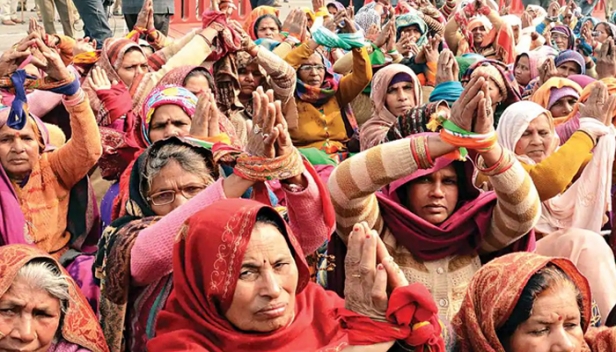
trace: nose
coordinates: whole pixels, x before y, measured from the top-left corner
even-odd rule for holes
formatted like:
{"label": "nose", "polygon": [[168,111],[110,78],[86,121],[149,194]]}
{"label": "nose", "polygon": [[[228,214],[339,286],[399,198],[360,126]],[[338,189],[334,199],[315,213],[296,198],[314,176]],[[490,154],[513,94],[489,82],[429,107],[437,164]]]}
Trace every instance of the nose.
{"label": "nose", "polygon": [[553,352],[570,352],[575,350],[576,345],[572,337],[561,327],[557,331],[553,333],[554,338],[551,350]]}
{"label": "nose", "polygon": [[431,190],[430,196],[434,198],[444,198],[444,192],[442,186],[443,185],[439,182],[435,182]]}
{"label": "nose", "polygon": [[537,133],[534,133],[532,136],[530,144],[533,145],[540,145],[542,144],[542,140],[541,136]]}
{"label": "nose", "polygon": [[16,153],[21,153],[25,152],[25,144],[18,138],[16,138],[13,143],[12,146],[13,151]]}
{"label": "nose", "polygon": [[173,209],[175,209],[186,203],[188,200],[181,192],[177,192],[175,195],[175,198],[173,203],[172,204]]}
{"label": "nose", "polygon": [[254,77],[252,73],[253,72],[248,72],[245,77],[245,80],[249,82],[254,82]]}
{"label": "nose", "polygon": [[397,91],[397,97],[398,101],[404,101],[408,100],[408,98],[403,89],[401,88],[400,87]]}
{"label": "nose", "polygon": [[179,131],[176,127],[171,124],[167,124],[164,131],[164,138],[168,138],[174,136],[180,136],[180,132]]}
{"label": "nose", "polygon": [[278,280],[278,276],[275,274],[273,270],[269,269],[264,272],[261,277],[262,281],[261,290],[261,295],[269,297],[273,299],[279,297],[282,291],[281,285]]}
{"label": "nose", "polygon": [[19,340],[24,343],[29,343],[35,340],[37,336],[32,323],[32,318],[28,317],[20,317],[15,323],[9,337]]}

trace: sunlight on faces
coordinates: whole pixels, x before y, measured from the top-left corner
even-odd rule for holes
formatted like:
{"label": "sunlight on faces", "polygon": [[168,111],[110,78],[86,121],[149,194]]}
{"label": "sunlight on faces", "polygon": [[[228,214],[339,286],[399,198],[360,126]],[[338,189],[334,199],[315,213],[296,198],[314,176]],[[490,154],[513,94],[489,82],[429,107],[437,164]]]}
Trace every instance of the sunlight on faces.
{"label": "sunlight on faces", "polygon": [[238,78],[240,83],[241,89],[240,94],[244,96],[251,97],[253,92],[255,92],[257,87],[259,87],[263,82],[263,76],[259,68],[259,66],[255,61],[244,68],[238,70]]}
{"label": "sunlight on faces", "polygon": [[528,320],[519,325],[509,341],[509,352],[546,352],[559,351],[578,352],[582,351],[584,336],[581,325],[581,315],[577,300],[577,295],[571,283],[563,283],[550,288],[538,295],[533,304],[531,315]]}
{"label": "sunlight on faces", "polygon": [[487,29],[483,26],[479,26],[475,28],[474,27],[472,31],[471,32],[473,36],[473,40],[476,45],[478,45],[482,43],[484,38],[487,33]]}
{"label": "sunlight on faces", "polygon": [[432,224],[437,225],[443,222],[455,211],[458,200],[458,178],[453,164],[448,166],[431,174],[430,174],[412,181],[407,187],[407,201],[409,210],[421,218]]}
{"label": "sunlight on faces", "polygon": [[168,104],[157,107],[150,122],[149,137],[151,143],[174,136],[183,137],[189,135],[192,120],[181,107],[172,104]]}
{"label": "sunlight on faces", "polygon": [[[192,173],[188,172],[182,168],[178,162],[174,160],[170,160],[152,180],[150,189],[147,196],[155,199],[161,192],[172,191],[175,193],[173,202],[162,205],[154,205],[152,200],[148,200],[152,210],[156,215],[161,216],[166,215],[183,204],[203,190],[209,182],[205,177]],[[184,195],[190,195],[189,199]]]}
{"label": "sunlight on faces", "polygon": [[117,73],[121,80],[129,87],[131,86],[133,81],[136,76],[140,74],[144,74],[148,72],[149,68],[146,58],[141,51],[135,48],[132,48],[125,54],[119,68],[118,67]]}
{"label": "sunlight on faces", "polygon": [[416,105],[413,86],[413,82],[399,82],[389,86],[387,90],[385,106],[394,116],[401,116],[408,112],[412,108]]}
{"label": "sunlight on faces", "polygon": [[567,96],[561,98],[554,103],[549,109],[553,117],[556,118],[565,117],[569,115],[573,110],[574,105],[577,103],[577,99],[575,97]]}
{"label": "sunlight on faces", "polygon": [[275,39],[279,33],[279,29],[277,24],[275,20],[271,18],[264,18],[258,23],[257,34],[257,38],[264,38]]}
{"label": "sunlight on faces", "polygon": [[21,279],[17,278],[6,293],[0,299],[0,332],[6,336],[0,338],[0,350],[7,351],[30,351],[43,352],[49,350],[60,325],[61,313],[61,304],[59,299],[52,296],[44,289],[33,288]]}
{"label": "sunlight on faces", "polygon": [[[22,130],[15,130],[10,128],[6,124],[0,128],[0,163],[11,180],[21,181],[32,171],[33,167],[40,157],[40,146],[36,135],[33,124],[29,118],[25,126]],[[8,113],[8,109],[6,109],[3,113]]]}
{"label": "sunlight on faces", "polygon": [[568,36],[562,33],[556,32],[552,32],[551,35],[552,40],[556,46],[560,51],[566,50],[568,47]]}
{"label": "sunlight on faces", "polygon": [[[324,63],[322,57],[318,53],[314,53],[307,59],[303,61],[298,71],[299,78],[306,84],[312,86],[317,87],[321,87],[323,83],[325,76],[325,72]],[[307,66],[312,66],[310,70],[301,68],[303,67],[307,68]],[[324,67],[321,69],[316,69],[317,65],[319,67]]]}
{"label": "sunlight on faces", "polygon": [[541,114],[530,123],[516,144],[515,149],[515,153],[518,155],[525,155],[527,156],[537,163],[543,160],[551,154],[555,141],[555,136],[551,129],[547,115]]}
{"label": "sunlight on faces", "polygon": [[603,24],[598,24],[595,29],[595,30],[599,35],[594,39],[600,43],[604,43],[608,38],[610,36],[608,28]]}
{"label": "sunlight on faces", "polygon": [[200,93],[210,89],[208,80],[205,76],[201,74],[197,74],[192,76],[185,81],[184,87],[192,93],[196,95],[200,94]]}
{"label": "sunlight on faces", "polygon": [[581,72],[581,68],[576,62],[570,61],[562,63],[560,66],[557,67],[558,72],[561,77],[566,78],[571,75],[580,74]]}
{"label": "sunlight on faces", "polygon": [[232,302],[229,308],[225,313],[225,317],[239,330],[266,333],[288,326],[293,320],[295,308],[295,296],[299,278],[298,269],[286,240],[277,228],[271,224],[257,223],[253,229],[242,263]]}
{"label": "sunlight on faces", "polygon": [[530,68],[530,63],[529,59],[527,55],[524,55],[519,58],[514,70],[516,80],[520,85],[525,86],[529,83],[532,78]]}
{"label": "sunlight on faces", "polygon": [[416,25],[413,25],[406,27],[401,30],[401,37],[408,36],[410,36],[412,44],[413,43],[417,43],[417,42],[421,36],[422,35],[418,26]]}

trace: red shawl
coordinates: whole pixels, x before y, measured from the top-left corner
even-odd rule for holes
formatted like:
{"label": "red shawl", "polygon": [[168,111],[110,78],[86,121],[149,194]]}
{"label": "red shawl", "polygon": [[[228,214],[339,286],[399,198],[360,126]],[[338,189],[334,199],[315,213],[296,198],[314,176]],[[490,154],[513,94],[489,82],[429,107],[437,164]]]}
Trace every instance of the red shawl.
{"label": "red shawl", "polygon": [[[454,162],[460,183],[459,190],[458,206],[454,213],[444,222],[439,225],[433,225],[413,213],[402,204],[397,191],[413,180],[435,172],[449,165],[453,162],[445,158],[438,158],[433,169],[419,170],[407,177],[396,181],[383,188],[377,195],[383,219],[385,223],[398,242],[406,247],[410,252],[421,260],[428,261],[438,260],[451,255],[462,255],[476,253],[489,229],[497,199],[495,192],[486,192],[480,193],[472,184],[473,165],[469,162],[464,163]],[[529,250],[534,248],[534,236],[525,236],[522,240],[518,241],[516,250]]]}
{"label": "red shawl", "polygon": [[286,224],[285,236],[292,250],[299,273],[295,304],[295,318],[289,326],[267,334],[258,334],[238,331],[219,313],[228,309],[232,301],[242,262],[259,211],[268,212],[270,218],[277,218],[284,223],[280,215],[271,208],[255,201],[234,199],[219,201],[192,216],[181,231],[174,247],[173,265],[174,287],[167,301],[166,307],[158,316],[156,335],[148,344],[148,350],[160,352],[175,351],[272,351],[294,351],[300,346],[307,351],[339,351],[347,345],[346,335],[340,328],[332,313],[334,309],[343,307],[344,302],[334,294],[309,281],[309,270],[298,242]]}
{"label": "red shawl", "polygon": [[202,28],[206,28],[215,22],[225,27],[224,30],[220,31],[217,38],[218,41],[216,45],[211,48],[212,52],[206,61],[216,61],[223,57],[228,53],[236,52],[241,49],[241,37],[239,33],[229,26],[226,15],[221,12],[210,10],[206,10],[202,16]]}

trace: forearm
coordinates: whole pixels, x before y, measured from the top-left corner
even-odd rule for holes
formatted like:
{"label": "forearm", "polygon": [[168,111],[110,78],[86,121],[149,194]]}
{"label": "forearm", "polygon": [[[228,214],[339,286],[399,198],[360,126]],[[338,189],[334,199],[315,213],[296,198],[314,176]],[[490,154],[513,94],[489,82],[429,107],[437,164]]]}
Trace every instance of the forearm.
{"label": "forearm", "polygon": [[309,172],[305,171],[301,176],[306,182],[307,187],[300,192],[290,192],[283,186],[287,203],[289,220],[289,224],[293,232],[296,236],[304,253],[313,253],[326,241],[333,232],[335,228],[325,225],[323,210],[320,193],[316,183]]}
{"label": "forearm", "polygon": [[77,182],[87,175],[90,169],[96,164],[102,153],[102,146],[99,129],[88,99],[80,88],[77,94],[64,98],[64,105],[70,117],[70,122],[72,135],[70,140],[64,145],[55,151],[51,153],[49,157],[52,168],[57,176],[64,186],[68,189],[72,188]]}
{"label": "forearm", "polygon": [[277,96],[283,103],[293,97],[296,85],[296,71],[286,62],[275,54],[261,47],[257,52],[256,59],[257,63],[266,71],[270,78],[270,82]]}
{"label": "forearm", "polygon": [[178,53],[195,37],[200,30],[192,30],[186,34],[182,37],[178,39],[173,41],[168,45],[154,53],[154,55],[158,56],[165,62]]}
{"label": "forearm", "polygon": [[340,100],[340,104],[344,106],[344,105],[348,104],[363,91],[370,82],[372,78],[372,67],[367,53],[367,49],[364,47],[360,49],[353,49],[353,68],[352,72],[346,75],[341,78],[338,93]]}
{"label": "forearm", "polygon": [[303,61],[308,59],[314,52],[314,48],[311,47],[309,43],[303,43],[293,49],[288,53],[284,59],[294,70],[297,70]]}
{"label": "forearm", "polygon": [[[506,171],[499,174],[484,172],[488,177],[497,197],[496,205],[492,213],[492,218],[488,232],[481,244],[481,252],[493,252],[506,247],[531,231],[537,222],[541,213],[539,197],[530,177],[512,152],[502,149],[505,154],[503,161]],[[478,163],[483,168],[492,166],[480,158]]]}

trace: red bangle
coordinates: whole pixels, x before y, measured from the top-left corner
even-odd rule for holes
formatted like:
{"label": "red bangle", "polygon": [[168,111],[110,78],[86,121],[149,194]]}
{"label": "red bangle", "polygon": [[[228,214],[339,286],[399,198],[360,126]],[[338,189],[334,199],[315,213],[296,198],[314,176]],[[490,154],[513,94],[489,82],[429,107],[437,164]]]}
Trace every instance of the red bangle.
{"label": "red bangle", "polygon": [[[417,166],[417,168],[421,168],[421,163],[419,158],[415,147],[414,138],[411,138],[410,141],[410,145],[412,154],[415,162]],[[415,138],[417,138],[416,136]]]}
{"label": "red bangle", "polygon": [[[505,153],[505,149],[503,147],[501,150],[501,154],[499,158],[495,164],[490,167],[483,169],[478,166],[477,169],[483,173],[489,173],[493,171],[499,167],[502,162],[504,158]],[[476,164],[478,164],[477,161]]]}
{"label": "red bangle", "polygon": [[429,152],[428,142],[428,138],[427,135],[424,139],[424,144],[426,156],[427,160],[430,165],[430,167],[432,167],[434,166],[434,162]]}

